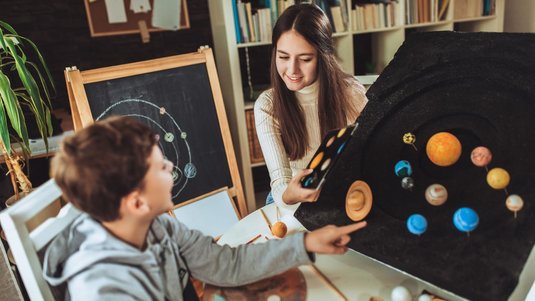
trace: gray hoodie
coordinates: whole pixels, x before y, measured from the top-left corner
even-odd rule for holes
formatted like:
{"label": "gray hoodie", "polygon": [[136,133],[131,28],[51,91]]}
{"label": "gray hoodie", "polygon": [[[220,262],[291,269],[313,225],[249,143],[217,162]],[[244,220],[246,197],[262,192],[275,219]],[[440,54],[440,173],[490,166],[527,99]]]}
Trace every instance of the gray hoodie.
{"label": "gray hoodie", "polygon": [[212,239],[195,230],[191,230],[174,218],[166,214],[159,216],[152,224],[147,237],[147,248],[142,251],[112,236],[100,223],[83,213],[68,227],[56,237],[46,251],[44,263],[44,276],[51,286],[68,285],[65,300],[183,300],[183,291],[190,275],[204,282],[220,286],[236,286],[249,283],[278,274],[290,268],[312,262],[304,247],[304,233],[299,233],[281,240],[271,240],[263,244],[245,245],[234,248],[216,245]]}

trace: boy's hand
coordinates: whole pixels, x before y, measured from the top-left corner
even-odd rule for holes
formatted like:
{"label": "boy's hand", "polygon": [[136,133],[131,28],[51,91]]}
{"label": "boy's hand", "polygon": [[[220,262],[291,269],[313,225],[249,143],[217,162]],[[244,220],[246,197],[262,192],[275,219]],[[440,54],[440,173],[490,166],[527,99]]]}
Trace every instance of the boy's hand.
{"label": "boy's hand", "polygon": [[351,239],[349,235],[351,233],[365,227],[367,225],[366,221],[360,222],[340,227],[337,227],[333,225],[329,225],[305,234],[305,247],[308,252],[312,252],[324,254],[344,254],[347,250],[347,244]]}

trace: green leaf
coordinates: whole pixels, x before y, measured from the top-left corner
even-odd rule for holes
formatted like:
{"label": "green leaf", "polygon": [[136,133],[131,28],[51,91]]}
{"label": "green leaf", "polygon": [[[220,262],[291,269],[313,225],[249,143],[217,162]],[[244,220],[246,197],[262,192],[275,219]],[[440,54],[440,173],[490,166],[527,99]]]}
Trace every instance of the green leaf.
{"label": "green leaf", "polygon": [[12,56],[15,60],[17,68],[17,72],[22,82],[30,97],[32,104],[33,109],[34,107],[35,118],[40,131],[43,138],[48,135],[46,131],[47,126],[45,121],[46,115],[42,99],[39,93],[39,90],[36,82],[34,78],[27,68],[22,58],[18,55],[15,47],[12,41],[6,40],[6,44]]}
{"label": "green leaf", "polygon": [[56,87],[48,67],[43,58],[43,57],[34,42],[24,37],[19,37],[19,39],[26,41],[34,50],[38,56],[40,62],[47,75],[48,78],[48,82],[51,86],[54,92],[56,92]]}
{"label": "green leaf", "polygon": [[[10,139],[9,135],[7,122],[5,110],[3,105],[0,105],[0,138],[2,142],[5,146],[7,150],[8,153],[12,152],[11,151]],[[1,103],[2,98],[1,94],[0,97],[0,101]]]}
{"label": "green leaf", "polygon": [[[19,114],[19,106],[17,98],[15,94],[11,88],[9,78],[5,74],[0,71],[0,94],[2,109],[2,114],[6,120],[4,110],[7,111],[7,116],[9,117],[11,125],[17,134],[24,140],[23,131],[21,127],[23,120]],[[2,137],[4,144],[9,148],[9,134],[7,125],[6,123],[6,128],[2,127],[2,132],[0,133]],[[28,140],[26,139],[25,143],[29,144]]]}

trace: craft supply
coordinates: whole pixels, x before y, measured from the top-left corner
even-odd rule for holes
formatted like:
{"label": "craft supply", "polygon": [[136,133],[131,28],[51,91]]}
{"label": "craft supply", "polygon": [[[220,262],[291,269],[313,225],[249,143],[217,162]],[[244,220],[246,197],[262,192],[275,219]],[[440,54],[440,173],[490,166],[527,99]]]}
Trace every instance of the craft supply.
{"label": "craft supply", "polygon": [[402,286],[398,286],[394,288],[391,293],[391,297],[392,301],[411,301],[412,299],[412,297],[409,291],[406,287]]}
{"label": "craft supply", "polygon": [[400,177],[404,177],[411,176],[413,171],[412,170],[411,163],[405,160],[399,160],[395,165],[394,169],[396,176]]}
{"label": "craft supply", "polygon": [[425,192],[425,198],[429,204],[433,205],[434,206],[439,206],[445,203],[448,197],[448,193],[446,188],[443,185],[439,184],[433,184],[429,186],[428,187]]}
{"label": "craft supply", "polygon": [[410,177],[404,177],[401,182],[401,187],[404,189],[412,191],[412,189],[414,186],[414,180]]}
{"label": "craft supply", "polygon": [[427,226],[428,224],[426,219],[423,215],[419,214],[412,214],[407,220],[406,224],[408,229],[410,233],[417,235],[421,235],[422,234],[427,230]]}
{"label": "craft supply", "polygon": [[321,143],[306,168],[309,169],[313,169],[311,173],[303,177],[300,181],[301,185],[303,188],[319,190],[325,182],[330,172],[335,165],[342,152],[358,126],[358,124],[355,124],[336,130],[329,131],[324,137]]}
{"label": "craft supply", "polygon": [[454,225],[459,231],[468,233],[474,230],[478,226],[479,222],[479,218],[477,213],[473,209],[466,207],[462,207],[455,212],[453,216],[453,221]]}
{"label": "craft supply", "polygon": [[261,237],[261,234],[257,234],[257,235],[246,242],[246,244],[250,244],[257,240],[257,239]]}
{"label": "craft supply", "polygon": [[287,231],[287,227],[285,223],[279,221],[275,223],[274,223],[272,227],[272,233],[275,237],[282,238],[286,235]]}
{"label": "craft supply", "polygon": [[348,300],[345,296],[329,279],[313,264],[310,265],[313,271],[326,283],[328,287],[334,291],[342,300],[346,301]]}
{"label": "craft supply", "polygon": [[443,167],[450,166],[457,162],[461,155],[462,147],[460,142],[457,137],[447,132],[440,132],[433,135],[428,141],[426,147],[426,151],[427,155],[431,162],[439,166]]}
{"label": "craft supply", "polygon": [[371,189],[367,183],[363,181],[357,180],[350,187],[346,195],[346,200],[345,205],[346,213],[349,218],[354,221],[359,221],[365,218],[369,213],[372,207],[373,197]]}
{"label": "craft supply", "polygon": [[523,208],[524,202],[522,198],[518,195],[514,194],[510,195],[509,195],[506,200],[506,206],[509,210],[514,212],[514,216],[516,219],[517,215],[517,212],[521,210]]}
{"label": "craft supply", "polygon": [[271,232],[271,227],[272,227],[270,222],[269,221],[267,217],[261,207],[259,210],[259,211],[261,214],[261,215],[266,223],[268,227],[270,230]]}
{"label": "craft supply", "polygon": [[492,158],[492,154],[490,150],[487,148],[483,146],[477,146],[471,153],[471,157],[470,157],[473,164],[478,167],[483,167],[488,171],[487,165],[491,162]]}
{"label": "craft supply", "polygon": [[[505,169],[497,167],[490,170],[487,174],[487,182],[492,188],[497,190],[502,189],[506,189],[506,188],[510,181],[510,175]],[[507,195],[507,190],[506,193]]]}
{"label": "craft supply", "polygon": [[278,207],[276,207],[276,210],[277,222],[272,225],[271,231],[274,236],[279,238],[283,238],[286,234],[287,232],[287,228],[286,224],[280,221],[280,212]]}
{"label": "craft supply", "polygon": [[409,132],[403,135],[403,142],[406,144],[410,144],[417,152],[418,150],[414,143],[415,143],[416,139],[415,135]]}

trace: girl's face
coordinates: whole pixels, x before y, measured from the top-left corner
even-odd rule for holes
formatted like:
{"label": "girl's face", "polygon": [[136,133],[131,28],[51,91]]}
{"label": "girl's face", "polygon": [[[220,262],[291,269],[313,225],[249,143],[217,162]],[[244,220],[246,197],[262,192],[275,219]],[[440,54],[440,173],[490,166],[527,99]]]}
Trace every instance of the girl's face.
{"label": "girl's face", "polygon": [[282,34],[277,42],[276,49],[276,65],[279,76],[281,77],[289,90],[294,91],[298,91],[307,86],[311,85],[317,79],[317,51],[305,38],[294,30],[290,30]]}

